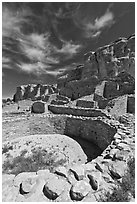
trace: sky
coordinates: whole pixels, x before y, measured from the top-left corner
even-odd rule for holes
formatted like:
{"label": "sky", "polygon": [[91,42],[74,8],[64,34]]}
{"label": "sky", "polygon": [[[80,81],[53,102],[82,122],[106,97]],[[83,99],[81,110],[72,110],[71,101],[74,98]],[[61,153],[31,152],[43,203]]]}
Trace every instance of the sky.
{"label": "sky", "polygon": [[128,37],[134,33],[135,33],[135,3],[131,2],[68,2],[8,2],[3,2],[2,5],[2,98],[12,97],[16,91],[16,87],[25,84],[55,84],[57,80],[57,77],[63,74],[67,71],[73,69],[78,65],[83,63],[83,54],[90,51],[94,51],[99,47],[108,44],[120,37]]}

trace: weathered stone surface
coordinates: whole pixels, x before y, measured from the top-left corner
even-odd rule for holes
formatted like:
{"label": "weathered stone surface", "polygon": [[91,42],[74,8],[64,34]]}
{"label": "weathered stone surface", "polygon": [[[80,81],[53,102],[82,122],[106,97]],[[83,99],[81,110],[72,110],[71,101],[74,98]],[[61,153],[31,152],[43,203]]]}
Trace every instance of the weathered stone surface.
{"label": "weathered stone surface", "polygon": [[83,180],[79,181],[78,181],[74,184],[76,185],[73,185],[70,191],[70,193],[72,200],[80,201],[89,193],[91,189],[90,184],[89,184]]}
{"label": "weathered stone surface", "polygon": [[56,174],[63,176],[67,178],[68,174],[68,170],[63,166],[60,166],[56,168],[55,171]]}
{"label": "weathered stone surface", "polygon": [[109,167],[109,170],[112,175],[113,176],[117,179],[120,179],[123,175],[124,177],[125,171],[127,167],[126,163],[122,161],[115,161],[117,162],[113,162]]}
{"label": "weathered stone surface", "polygon": [[101,181],[101,172],[99,171],[91,171],[89,175],[89,172],[87,175],[90,181],[90,184],[93,190],[98,190],[99,186],[99,184]]}
{"label": "weathered stone surface", "polygon": [[55,176],[55,177],[47,182],[44,187],[43,191],[45,196],[52,200],[54,200],[65,190],[66,186],[66,181],[58,178],[58,177]]}
{"label": "weathered stone surface", "polygon": [[118,150],[114,156],[114,160],[115,159],[123,161],[127,161],[129,159],[132,154],[133,153],[126,150]]}
{"label": "weathered stone surface", "polygon": [[23,192],[27,193],[31,191],[36,182],[37,177],[31,177],[24,179],[21,184],[21,188],[23,191]]}
{"label": "weathered stone surface", "polygon": [[36,172],[23,172],[19,174],[14,178],[14,185],[15,187],[19,187],[22,182],[28,179],[34,179],[34,181],[37,177]]}
{"label": "weathered stone surface", "polygon": [[83,198],[82,202],[97,202],[96,198],[95,197],[93,192],[92,191],[90,192],[89,193],[86,197]]}
{"label": "weathered stone surface", "polygon": [[83,167],[79,165],[80,166],[72,166],[70,170],[73,172],[77,180],[82,180],[85,176],[85,171]]}
{"label": "weathered stone surface", "polygon": [[129,145],[126,144],[122,142],[117,144],[117,148],[121,150],[125,150],[130,151],[130,149]]}
{"label": "weathered stone surface", "polygon": [[72,202],[69,192],[69,189],[66,188],[64,192],[62,192],[60,196],[56,198],[56,202]]}

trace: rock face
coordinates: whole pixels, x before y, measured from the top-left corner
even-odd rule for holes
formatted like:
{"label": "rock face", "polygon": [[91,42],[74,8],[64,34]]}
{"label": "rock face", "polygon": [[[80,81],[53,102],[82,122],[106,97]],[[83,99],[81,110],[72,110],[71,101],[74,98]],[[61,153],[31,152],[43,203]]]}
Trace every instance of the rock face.
{"label": "rock face", "polygon": [[19,100],[30,99],[35,100],[40,99],[38,100],[42,99],[44,100],[46,96],[50,95],[51,94],[57,93],[58,92],[56,86],[54,85],[43,85],[39,84],[35,85],[34,84],[30,84],[28,85],[24,85],[17,87],[17,90],[13,98],[14,103],[15,102],[18,102]]}
{"label": "rock face", "polygon": [[[133,35],[128,38],[120,38],[116,41],[108,45],[98,48],[95,52],[91,51],[84,55],[84,64],[71,71],[66,75],[58,79],[58,85],[59,93],[63,95],[67,96],[74,100],[83,96],[91,94],[95,92],[95,88],[100,81],[106,80],[105,88],[104,93],[106,98],[111,97],[110,93],[116,96],[123,94],[128,94],[134,92],[135,63],[135,35]],[[129,82],[124,75],[131,79]],[[124,82],[123,80],[124,77]]]}

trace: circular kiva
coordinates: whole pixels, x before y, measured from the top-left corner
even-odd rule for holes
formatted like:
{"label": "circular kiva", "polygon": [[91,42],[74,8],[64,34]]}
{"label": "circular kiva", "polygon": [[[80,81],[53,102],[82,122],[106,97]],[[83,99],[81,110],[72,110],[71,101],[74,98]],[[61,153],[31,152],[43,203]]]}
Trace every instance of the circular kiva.
{"label": "circular kiva", "polygon": [[69,137],[65,135],[55,134],[49,134],[47,135],[35,135],[27,136],[20,138],[16,139],[3,143],[3,150],[7,148],[3,154],[3,163],[7,160],[11,158],[13,159],[21,155],[22,153],[25,158],[26,158],[39,151],[40,152],[44,152],[44,156],[46,156],[46,154],[51,155],[54,160],[55,163],[62,161],[68,166],[74,163],[81,164],[86,162],[87,161],[87,157],[81,147],[76,141]]}

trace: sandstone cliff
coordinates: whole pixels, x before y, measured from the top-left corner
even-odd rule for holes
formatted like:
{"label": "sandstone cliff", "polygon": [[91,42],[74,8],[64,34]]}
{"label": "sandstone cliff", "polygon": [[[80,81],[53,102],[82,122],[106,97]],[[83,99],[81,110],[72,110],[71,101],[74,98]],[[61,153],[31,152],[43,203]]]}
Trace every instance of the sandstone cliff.
{"label": "sandstone cliff", "polygon": [[[128,94],[134,92],[134,87],[135,65],[135,35],[133,35],[128,38],[120,38],[108,45],[98,48],[95,52],[91,51],[84,55],[84,65],[79,65],[76,69],[72,70],[66,75],[59,78],[57,86],[61,95],[64,95],[69,97],[73,100],[83,96],[91,94],[95,92],[95,88],[98,83],[105,80],[106,82],[104,86],[104,93],[106,98],[109,98],[111,94],[110,93],[114,92],[112,96],[118,96],[122,94]],[[110,91],[107,90],[110,89]]]}
{"label": "sandstone cliff", "polygon": [[29,99],[35,100],[39,99],[43,99],[44,100],[47,95],[53,94],[58,92],[56,86],[54,85],[43,85],[39,84],[35,85],[34,84],[30,84],[28,85],[24,85],[17,87],[16,93],[15,94],[13,98],[14,102],[16,102],[20,100]]}

